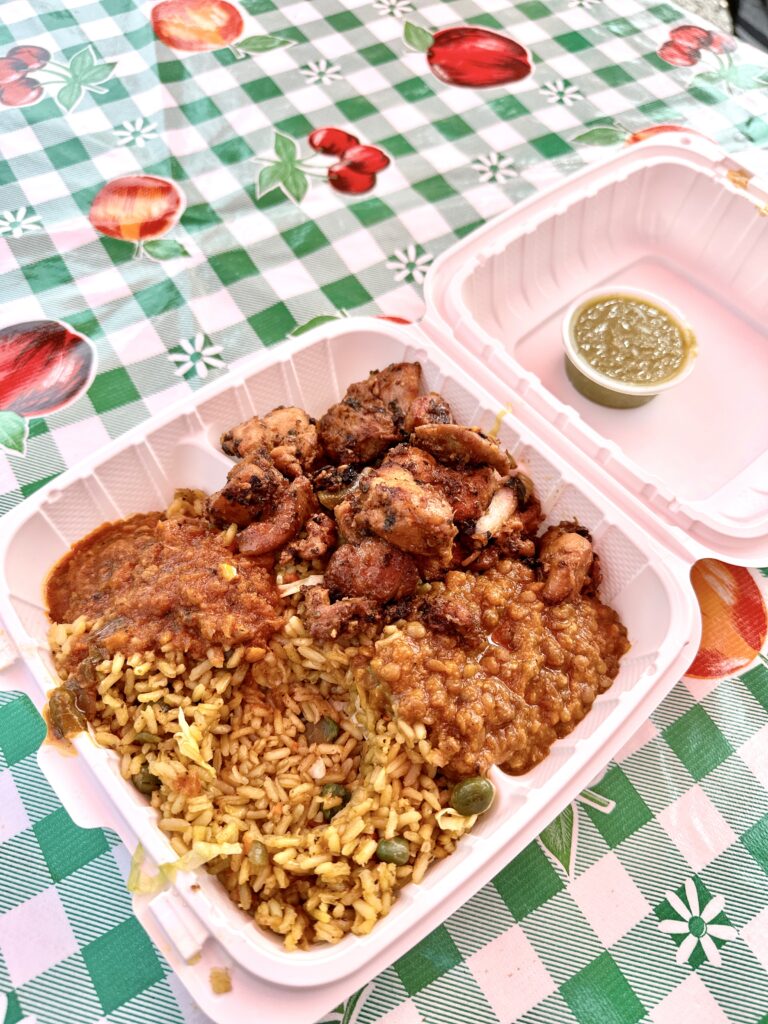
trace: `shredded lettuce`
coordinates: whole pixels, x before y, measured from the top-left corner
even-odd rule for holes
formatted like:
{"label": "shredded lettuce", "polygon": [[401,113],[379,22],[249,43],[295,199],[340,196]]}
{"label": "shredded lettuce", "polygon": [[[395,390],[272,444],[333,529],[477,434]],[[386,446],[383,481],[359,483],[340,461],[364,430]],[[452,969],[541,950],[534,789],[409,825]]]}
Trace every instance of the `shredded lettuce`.
{"label": "shredded lettuce", "polygon": [[131,892],[150,895],[159,892],[165,885],[173,882],[178,871],[193,871],[219,856],[230,856],[242,853],[242,843],[214,843],[199,841],[194,843],[192,849],[175,861],[160,864],[156,875],[145,875],[142,870],[146,855],[142,843],[138,844],[132,858],[127,884],[127,889]]}
{"label": "shredded lettuce", "polygon": [[462,831],[467,830],[473,826],[478,815],[464,816],[460,814],[451,807],[446,807],[435,813],[435,818],[440,829],[446,831]]}
{"label": "shredded lettuce", "polygon": [[183,708],[179,708],[178,719],[180,728],[176,735],[176,740],[181,754],[191,760],[214,778],[216,777],[215,769],[203,759],[199,745],[184,714]]}
{"label": "shredded lettuce", "polygon": [[290,583],[279,584],[277,588],[279,593],[282,597],[287,597],[297,593],[304,587],[320,585],[324,580],[324,575],[310,575]]}

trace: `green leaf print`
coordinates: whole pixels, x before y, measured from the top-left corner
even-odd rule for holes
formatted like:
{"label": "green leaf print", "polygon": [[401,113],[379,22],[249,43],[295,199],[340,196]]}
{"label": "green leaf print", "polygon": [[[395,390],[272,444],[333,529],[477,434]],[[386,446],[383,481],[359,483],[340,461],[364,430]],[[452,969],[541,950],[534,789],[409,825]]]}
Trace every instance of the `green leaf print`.
{"label": "green leaf print", "polygon": [[615,127],[603,126],[591,129],[584,133],[575,137],[574,141],[583,143],[589,145],[595,145],[602,146],[613,145],[621,141],[625,134]]}
{"label": "green leaf print", "polygon": [[74,55],[70,61],[69,65],[69,69],[72,76],[79,79],[83,79],[86,74],[94,68],[96,62],[92,51],[90,47],[86,47]]}
{"label": "green leaf print", "polygon": [[406,21],[404,28],[404,41],[409,48],[420,52],[426,52],[433,45],[433,37],[432,33],[418,26]]}
{"label": "green leaf print", "polygon": [[295,166],[291,166],[285,170],[282,176],[282,183],[284,191],[297,203],[300,203],[307,193],[308,187],[308,181],[304,173]]}
{"label": "green leaf print", "polygon": [[189,257],[189,253],[183,245],[177,241],[170,239],[157,239],[148,241],[143,244],[143,251],[151,258],[158,261],[162,261],[176,258]]}
{"label": "green leaf print", "polygon": [[29,428],[26,420],[13,410],[0,411],[0,445],[13,452],[24,455]]}
{"label": "green leaf print", "polygon": [[574,864],[576,848],[576,819],[574,807],[572,803],[540,833],[539,839],[544,847],[563,868],[567,875],[571,876]]}
{"label": "green leaf print", "polygon": [[235,48],[245,53],[259,53],[279,48],[294,46],[296,41],[277,36],[263,35],[265,36],[251,36],[234,44]]}
{"label": "green leaf print", "polygon": [[57,95],[57,101],[64,111],[71,111],[79,101],[83,94],[83,87],[78,80],[72,79],[65,84],[59,91]]}
{"label": "green leaf print", "polygon": [[281,161],[288,163],[296,163],[297,147],[295,141],[289,137],[276,132],[275,137],[274,149],[277,156]]}

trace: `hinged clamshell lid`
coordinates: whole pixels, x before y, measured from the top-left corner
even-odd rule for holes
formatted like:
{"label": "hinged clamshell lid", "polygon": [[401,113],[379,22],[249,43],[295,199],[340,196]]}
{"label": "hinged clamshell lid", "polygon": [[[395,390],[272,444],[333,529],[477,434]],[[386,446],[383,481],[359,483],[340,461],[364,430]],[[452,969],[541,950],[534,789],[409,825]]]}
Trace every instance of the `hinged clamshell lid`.
{"label": "hinged clamshell lid", "polygon": [[[556,430],[563,446],[586,458],[607,487],[628,497],[635,516],[690,560],[711,555],[742,564],[768,563],[768,192],[756,176],[703,137],[681,131],[626,147],[609,160],[589,167],[496,218],[441,256],[428,274],[426,332],[471,360],[502,403],[512,403],[518,416],[539,416]],[[636,409],[613,409],[594,404],[577,392],[566,376],[562,342],[562,319],[571,302],[592,289],[618,290],[621,286],[645,289],[663,297],[684,313],[697,334],[698,356],[694,372],[678,386]]]}

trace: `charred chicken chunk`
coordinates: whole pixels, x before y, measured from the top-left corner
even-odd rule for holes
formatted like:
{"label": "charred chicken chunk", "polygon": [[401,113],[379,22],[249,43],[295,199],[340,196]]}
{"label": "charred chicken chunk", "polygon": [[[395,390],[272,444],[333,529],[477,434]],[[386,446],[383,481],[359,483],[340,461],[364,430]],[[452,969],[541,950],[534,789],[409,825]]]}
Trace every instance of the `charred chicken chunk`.
{"label": "charred chicken chunk", "polygon": [[456,532],[451,506],[439,489],[432,485],[419,483],[410,472],[398,466],[390,465],[380,469],[362,479],[359,486],[361,510],[354,519],[356,523],[402,550],[419,555],[436,556],[449,564]]}
{"label": "charred chicken chunk", "polygon": [[550,527],[540,539],[539,556],[545,579],[542,598],[547,604],[559,604],[567,599],[574,600],[580,595],[586,584],[593,566],[593,549],[588,537],[577,531],[576,524],[571,523]]}
{"label": "charred chicken chunk", "polygon": [[372,396],[382,402],[389,412],[398,428],[402,428],[407,411],[419,394],[421,379],[421,367],[419,363],[396,363],[381,371],[374,371],[361,387],[369,388]]}
{"label": "charred chicken chunk", "polygon": [[411,439],[412,443],[426,450],[441,462],[460,468],[470,465],[488,465],[495,469],[505,479],[515,465],[507,452],[503,450],[497,440],[486,435],[478,429],[454,424],[426,424],[415,427]]}
{"label": "charred chicken chunk", "polygon": [[350,385],[342,401],[331,407],[318,422],[319,439],[330,459],[337,464],[345,463],[358,464],[372,461],[402,437],[402,425],[408,408],[418,394],[421,372],[419,363],[402,363],[391,365],[384,370],[372,373],[367,380]]}
{"label": "charred chicken chunk", "polygon": [[317,461],[319,453],[318,433],[314,422],[305,411],[297,407],[276,407],[264,417],[254,417],[224,433],[221,438],[221,445],[224,452],[235,457],[244,458],[253,455],[270,456],[279,470],[288,477],[293,478],[311,470]]}
{"label": "charred chicken chunk", "polygon": [[285,486],[285,480],[268,457],[260,457],[254,454],[252,458],[246,459],[236,464],[227,475],[227,482],[223,488],[209,497],[207,504],[207,512],[210,519],[217,525],[223,528],[232,523],[240,527],[247,525],[270,509],[280,489]]}
{"label": "charred chicken chunk", "polygon": [[316,586],[305,588],[305,617],[311,636],[315,639],[322,640],[335,639],[343,633],[362,624],[373,623],[377,621],[379,614],[379,607],[375,601],[364,597],[348,597],[331,604],[328,590],[323,587]]}
{"label": "charred chicken chunk", "polygon": [[331,558],[325,573],[325,584],[333,597],[367,597],[376,602],[385,603],[392,600],[399,600],[413,593],[418,585],[419,577],[415,562],[408,554],[378,538],[367,538],[358,545],[346,544],[339,547]]}
{"label": "charred chicken chunk", "polygon": [[283,565],[293,561],[310,561],[324,557],[336,545],[337,535],[335,523],[329,516],[321,511],[310,516],[305,525],[306,536],[293,541],[286,546],[281,553],[279,561]]}
{"label": "charred chicken chunk", "polygon": [[404,433],[411,434],[417,426],[431,423],[440,424],[449,424],[454,422],[453,415],[448,403],[441,395],[435,392],[430,392],[425,395],[421,395],[414,399],[407,411],[403,425]]}
{"label": "charred chicken chunk", "polygon": [[501,479],[495,471],[488,466],[471,469],[456,470],[441,464],[431,455],[422,449],[409,445],[398,445],[387,453],[381,468],[395,464],[407,470],[419,483],[432,484],[441,490],[452,507],[454,519],[459,522],[475,520],[485,512],[493,495],[501,484]]}
{"label": "charred chicken chunk", "polygon": [[273,509],[269,515],[257,522],[253,522],[237,535],[238,550],[243,554],[254,555],[262,555],[276,550],[284,545],[298,534],[315,506],[314,495],[308,477],[300,476],[284,486],[275,499]]}

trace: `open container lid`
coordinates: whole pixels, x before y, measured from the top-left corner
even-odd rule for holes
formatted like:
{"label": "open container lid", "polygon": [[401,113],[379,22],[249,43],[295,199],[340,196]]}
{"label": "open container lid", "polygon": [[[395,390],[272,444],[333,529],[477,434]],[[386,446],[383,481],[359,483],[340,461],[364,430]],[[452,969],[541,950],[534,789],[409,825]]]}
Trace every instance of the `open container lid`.
{"label": "open container lid", "polygon": [[[768,561],[768,405],[768,191],[758,178],[705,138],[682,131],[631,146],[504,213],[443,254],[430,269],[425,287],[427,310],[424,329],[442,344],[475,358],[475,372],[522,418],[549,425],[591,468],[601,467],[605,487],[632,504],[633,515],[689,561],[712,555],[745,565]],[[577,392],[565,375],[561,325],[570,303],[597,286],[611,292],[622,286],[644,288],[664,297],[686,314],[696,333],[699,353],[694,373],[677,387],[637,409],[611,409],[594,404]]]}

